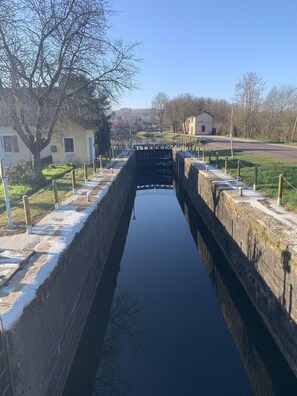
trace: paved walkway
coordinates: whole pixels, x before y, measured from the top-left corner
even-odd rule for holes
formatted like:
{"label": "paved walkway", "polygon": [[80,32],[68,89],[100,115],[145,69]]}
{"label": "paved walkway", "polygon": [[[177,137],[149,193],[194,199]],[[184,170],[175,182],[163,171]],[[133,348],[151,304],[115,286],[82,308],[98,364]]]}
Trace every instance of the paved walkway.
{"label": "paved walkway", "polygon": [[[297,213],[289,212],[282,205],[277,205],[276,201],[266,197],[259,192],[253,190],[240,181],[237,181],[229,175],[214,166],[210,166],[207,162],[193,158],[193,163],[197,162],[200,166],[200,170],[206,177],[208,176],[216,179],[211,183],[219,185],[221,189],[228,190],[234,200],[239,203],[243,202],[249,204],[263,214],[262,218],[266,225],[268,224],[274,231],[278,232],[282,240],[286,240],[288,246],[297,253]],[[187,156],[192,159],[192,154],[188,153]],[[257,221],[261,221],[261,217],[257,217]],[[242,195],[240,195],[240,189],[242,189]]]}
{"label": "paved walkway", "polygon": [[71,241],[75,235],[79,231],[90,214],[108,190],[113,180],[127,161],[130,152],[126,151],[110,163],[100,172],[89,179],[85,185],[59,205],[59,208],[50,213],[34,226],[30,235],[26,233],[0,237],[0,311],[3,327],[8,328],[22,311],[27,302],[31,300],[39,286],[54,268],[58,260],[59,255]]}

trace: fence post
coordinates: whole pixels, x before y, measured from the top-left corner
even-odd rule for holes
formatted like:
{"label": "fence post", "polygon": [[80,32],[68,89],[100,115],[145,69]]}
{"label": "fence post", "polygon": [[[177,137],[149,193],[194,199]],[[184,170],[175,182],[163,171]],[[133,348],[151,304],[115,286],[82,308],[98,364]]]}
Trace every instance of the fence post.
{"label": "fence post", "polygon": [[111,151],[112,149],[112,158],[114,161],[115,157],[115,151],[113,145]]}
{"label": "fence post", "polygon": [[72,189],[74,195],[76,192],[76,186],[75,173],[75,169],[72,169],[71,173],[72,185]]}
{"label": "fence post", "polygon": [[25,214],[25,219],[27,231],[27,234],[32,234],[32,224],[30,212],[28,197],[29,196],[25,195],[23,197],[23,202]]}
{"label": "fence post", "polygon": [[255,166],[254,171],[254,178],[253,191],[256,191],[257,190],[258,176],[258,168],[259,167]]}
{"label": "fence post", "polygon": [[202,160],[205,161],[205,147],[203,147],[203,149]]}
{"label": "fence post", "polygon": [[200,144],[198,144],[198,151],[197,156],[199,160],[200,158]]}
{"label": "fence post", "polygon": [[218,152],[216,152],[216,168],[218,168],[218,156],[219,158]]}
{"label": "fence post", "polygon": [[55,209],[59,209],[59,205],[58,194],[57,184],[56,180],[52,180],[52,184],[53,188],[54,196]]}
{"label": "fence post", "polygon": [[280,175],[279,176],[278,192],[277,205],[281,205],[282,204],[282,200],[283,186],[283,176],[282,174]]}
{"label": "fence post", "polygon": [[11,210],[8,192],[7,180],[6,175],[4,163],[4,159],[1,159],[0,162],[0,178],[1,176],[3,186],[5,203],[8,222],[7,228],[12,229],[14,228],[14,226],[11,215]]}
{"label": "fence post", "polygon": [[225,163],[225,173],[229,172],[228,171],[228,156],[226,156]]}
{"label": "fence post", "polygon": [[102,155],[100,155],[99,158],[100,171],[102,171],[103,167],[102,159]]}
{"label": "fence post", "polygon": [[84,170],[85,184],[87,184],[88,178],[88,174],[87,165],[88,164],[84,163]]}
{"label": "fence post", "polygon": [[208,161],[210,165],[211,163],[211,151],[209,151],[209,161]]}
{"label": "fence post", "polygon": [[93,171],[95,177],[96,175],[96,158],[94,158],[93,161]]}
{"label": "fence post", "polygon": [[238,160],[237,169],[237,181],[240,181],[240,177],[241,165],[240,160]]}

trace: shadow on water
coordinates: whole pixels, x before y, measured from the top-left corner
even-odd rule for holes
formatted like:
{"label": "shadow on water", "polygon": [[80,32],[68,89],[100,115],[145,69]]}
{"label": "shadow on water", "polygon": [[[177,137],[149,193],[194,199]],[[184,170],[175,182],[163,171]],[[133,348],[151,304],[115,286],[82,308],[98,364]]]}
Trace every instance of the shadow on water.
{"label": "shadow on water", "polygon": [[[125,244],[132,211],[135,194],[134,188],[130,194],[113,243],[109,257],[102,275],[84,330],[63,392],[63,396],[82,396],[91,394],[95,382],[95,386],[104,390],[106,386],[114,388],[115,391],[122,387],[121,380],[117,372],[117,368],[113,362],[113,355],[117,352],[110,349],[106,335],[107,322],[113,319],[114,323],[110,336],[117,338],[117,327],[130,325],[130,332],[135,332],[135,323],[137,319],[137,313],[139,309],[139,302],[131,297],[126,289],[119,291],[118,295],[114,296],[120,264]],[[106,368],[105,372],[108,385],[104,383],[103,379],[96,376],[99,360],[105,360],[106,364]],[[102,394],[108,395],[98,391],[97,395]]]}
{"label": "shadow on water", "polygon": [[258,314],[217,245],[215,241],[180,184],[176,184],[177,197],[190,229],[191,233],[202,258],[203,263],[207,271],[229,330],[240,354],[254,391],[257,396],[280,396],[297,395],[297,380]]}

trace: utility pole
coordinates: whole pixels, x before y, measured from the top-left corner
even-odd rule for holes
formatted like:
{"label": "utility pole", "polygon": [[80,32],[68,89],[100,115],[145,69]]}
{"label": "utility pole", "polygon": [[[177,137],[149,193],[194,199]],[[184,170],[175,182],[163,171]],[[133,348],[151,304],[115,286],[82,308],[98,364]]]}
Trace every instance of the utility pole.
{"label": "utility pole", "polygon": [[231,115],[230,132],[230,142],[231,154],[231,158],[233,158],[233,127],[234,111],[234,106],[232,103],[231,111]]}
{"label": "utility pole", "polygon": [[292,136],[292,141],[293,143],[295,139],[295,135],[297,123],[297,116],[296,116],[293,129]]}
{"label": "utility pole", "polygon": [[2,139],[0,142],[0,178],[1,176],[4,192],[4,196],[5,200],[8,223],[7,227],[10,229],[14,229],[14,223],[13,225],[11,214],[10,203],[8,193],[7,179],[6,177],[4,160],[2,144]]}

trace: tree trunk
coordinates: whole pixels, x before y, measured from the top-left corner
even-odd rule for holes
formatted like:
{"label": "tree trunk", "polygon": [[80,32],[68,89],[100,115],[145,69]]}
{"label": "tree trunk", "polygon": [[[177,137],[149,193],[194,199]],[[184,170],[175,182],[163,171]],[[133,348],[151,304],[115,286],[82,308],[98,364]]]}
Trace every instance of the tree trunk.
{"label": "tree trunk", "polygon": [[32,152],[32,166],[34,169],[38,169],[41,168],[41,152],[39,150],[35,150],[33,154]]}

